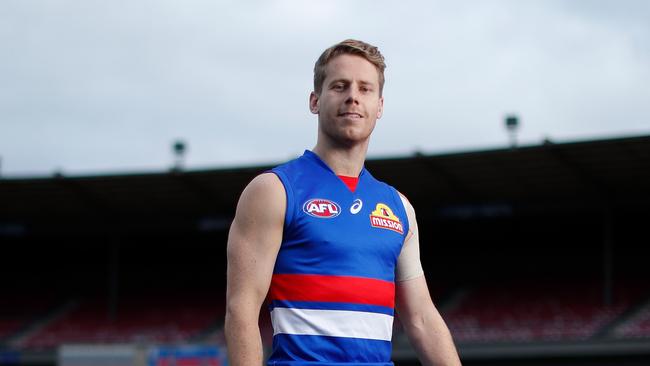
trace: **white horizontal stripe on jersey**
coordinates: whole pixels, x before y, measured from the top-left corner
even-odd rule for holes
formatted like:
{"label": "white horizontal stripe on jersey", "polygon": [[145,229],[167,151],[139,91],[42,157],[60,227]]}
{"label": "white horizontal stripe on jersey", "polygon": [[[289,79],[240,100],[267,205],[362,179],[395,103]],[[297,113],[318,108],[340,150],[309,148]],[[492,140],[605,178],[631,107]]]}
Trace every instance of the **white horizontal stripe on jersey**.
{"label": "white horizontal stripe on jersey", "polygon": [[274,330],[274,335],[280,333],[298,335],[306,335],[329,336],[368,339],[390,341],[392,337],[392,331],[393,317],[385,314],[342,310],[331,310],[284,308],[276,307],[271,312],[271,318]]}

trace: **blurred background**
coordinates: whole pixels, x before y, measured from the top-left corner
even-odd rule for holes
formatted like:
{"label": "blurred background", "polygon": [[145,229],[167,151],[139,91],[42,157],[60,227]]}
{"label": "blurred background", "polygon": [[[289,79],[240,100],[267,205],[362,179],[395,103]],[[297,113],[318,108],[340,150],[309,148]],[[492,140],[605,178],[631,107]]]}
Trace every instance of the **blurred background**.
{"label": "blurred background", "polygon": [[[433,298],[448,323],[466,365],[638,365],[650,363],[650,268],[647,254],[650,189],[650,4],[643,1],[446,1],[240,1],[3,1],[0,9],[0,365],[113,365],[223,364],[223,320],[225,293],[225,243],[239,193],[256,174],[312,148],[316,140],[316,118],[307,110],[314,63],[324,48],[351,37],[377,45],[386,58],[385,112],[373,135],[366,168],[407,195],[417,210],[421,231],[421,255]],[[393,357],[397,365],[418,364],[396,319]],[[264,311],[260,321],[267,345],[272,332]]]}

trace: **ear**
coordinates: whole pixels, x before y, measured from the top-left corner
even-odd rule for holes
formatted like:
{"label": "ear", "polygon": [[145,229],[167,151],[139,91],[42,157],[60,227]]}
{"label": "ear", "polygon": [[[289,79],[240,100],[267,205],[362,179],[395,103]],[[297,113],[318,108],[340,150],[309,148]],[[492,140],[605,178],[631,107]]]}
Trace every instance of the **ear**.
{"label": "ear", "polygon": [[309,99],[309,106],[311,113],[316,114],[320,113],[319,112],[319,97],[316,93],[312,91],[310,94]]}
{"label": "ear", "polygon": [[379,119],[382,117],[383,113],[383,109],[384,101],[383,97],[384,96],[380,97],[378,102],[377,119]]}

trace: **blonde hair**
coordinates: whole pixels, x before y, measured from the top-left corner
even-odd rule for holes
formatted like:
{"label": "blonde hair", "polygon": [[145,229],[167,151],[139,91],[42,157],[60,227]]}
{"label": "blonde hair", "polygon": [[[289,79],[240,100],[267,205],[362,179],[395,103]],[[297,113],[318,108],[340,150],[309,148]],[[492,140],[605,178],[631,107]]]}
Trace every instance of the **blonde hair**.
{"label": "blonde hair", "polygon": [[378,48],[362,41],[352,39],[348,39],[326,49],[317,60],[314,67],[314,90],[316,94],[320,94],[322,90],[323,84],[326,77],[326,66],[333,58],[344,54],[357,55],[363,57],[375,66],[378,72],[379,80],[379,93],[382,95],[384,83],[384,71],[386,67],[383,56],[378,49]]}

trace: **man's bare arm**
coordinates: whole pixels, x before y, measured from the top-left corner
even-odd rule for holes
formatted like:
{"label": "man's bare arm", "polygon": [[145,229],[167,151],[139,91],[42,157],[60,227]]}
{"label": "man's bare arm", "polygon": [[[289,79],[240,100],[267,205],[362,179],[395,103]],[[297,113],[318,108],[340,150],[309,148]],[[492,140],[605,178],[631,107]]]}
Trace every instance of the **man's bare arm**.
{"label": "man's bare arm", "polygon": [[424,366],[435,365],[457,365],[461,364],[450,333],[444,321],[435,307],[429,295],[425,277],[421,276],[413,279],[397,283],[397,310],[402,324],[412,345],[416,351],[421,362]]}
{"label": "man's bare arm", "polygon": [[226,306],[225,333],[230,366],[262,365],[263,353],[260,333],[258,322],[260,309],[269,289],[276,258],[281,244],[286,206],[286,198],[284,188],[278,177],[271,173],[265,173],[255,178],[242,193],[237,207],[237,211],[229,232],[227,255],[228,260]]}
{"label": "man's bare arm", "polygon": [[[402,200],[407,211],[409,222],[410,232],[398,262],[398,274],[402,273],[403,281],[398,276],[396,284],[396,309],[401,322],[412,345],[416,351],[421,362],[424,366],[441,365],[460,365],[461,363],[448,328],[434,305],[429,293],[425,277],[420,268],[419,259],[419,237],[415,212],[411,204],[402,195]],[[415,252],[417,259],[412,258]],[[407,273],[415,274],[407,277]]]}

